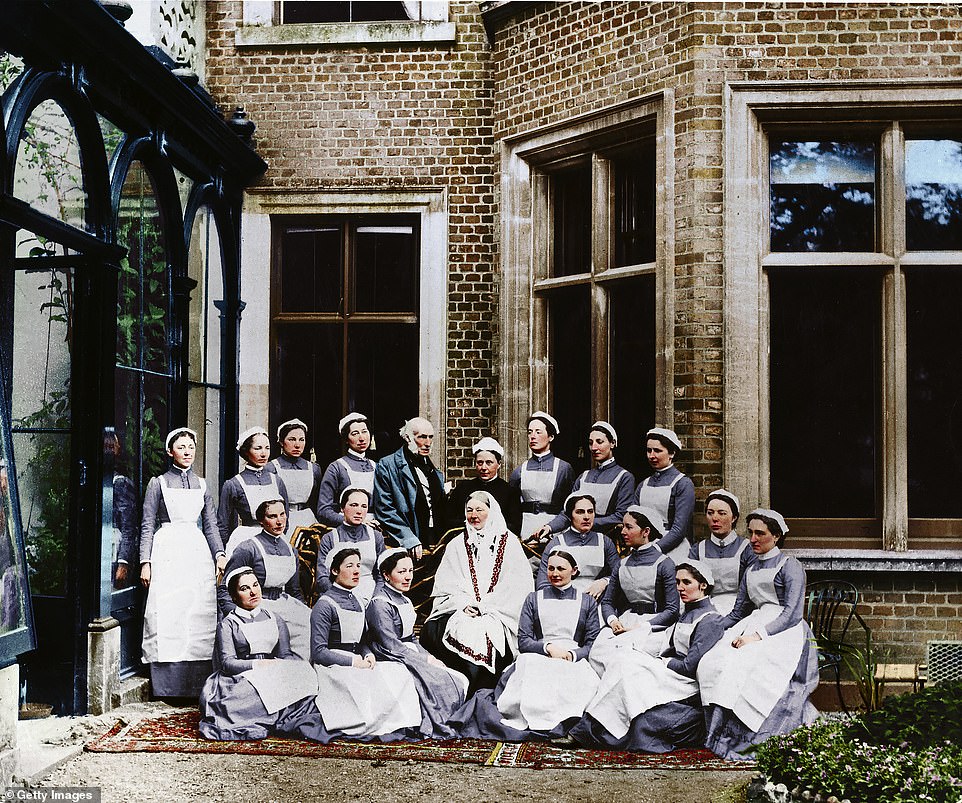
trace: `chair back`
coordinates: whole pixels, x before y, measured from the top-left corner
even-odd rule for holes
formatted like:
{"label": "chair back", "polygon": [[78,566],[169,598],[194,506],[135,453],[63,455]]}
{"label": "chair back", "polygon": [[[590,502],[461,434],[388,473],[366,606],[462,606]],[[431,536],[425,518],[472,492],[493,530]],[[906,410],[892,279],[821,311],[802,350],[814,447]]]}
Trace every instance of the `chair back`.
{"label": "chair back", "polygon": [[852,583],[845,581],[819,581],[808,585],[805,616],[819,644],[844,644],[850,625],[855,617],[859,598],[859,591]]}

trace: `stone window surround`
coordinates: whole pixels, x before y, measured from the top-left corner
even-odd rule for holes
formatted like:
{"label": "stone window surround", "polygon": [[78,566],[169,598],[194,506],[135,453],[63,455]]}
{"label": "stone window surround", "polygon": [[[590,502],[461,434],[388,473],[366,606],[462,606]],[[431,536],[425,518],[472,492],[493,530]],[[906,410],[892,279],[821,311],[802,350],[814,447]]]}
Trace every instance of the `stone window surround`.
{"label": "stone window surround", "polygon": [[446,460],[446,434],[445,383],[447,359],[447,328],[448,202],[446,189],[426,187],[408,191],[340,191],[330,192],[299,190],[285,191],[250,189],[245,197],[242,225],[243,235],[241,257],[242,296],[247,305],[241,320],[241,429],[267,421],[269,411],[266,373],[257,369],[269,365],[270,298],[262,289],[268,285],[272,255],[271,215],[300,215],[415,214],[420,215],[419,334],[419,396],[420,414],[435,423],[437,434],[433,451],[439,468],[444,472]]}
{"label": "stone window surround", "polygon": [[[855,80],[842,82],[729,82],[724,90],[725,238],[725,351],[726,355],[725,442],[725,485],[742,497],[764,503],[769,494],[768,383],[768,284],[765,268],[792,263],[793,254],[768,254],[768,148],[765,125],[774,123],[831,124],[837,120],[891,121],[916,116],[957,119],[962,117],[962,81],[891,82]],[[957,570],[962,563],[962,549],[909,550],[906,470],[897,446],[906,438],[905,396],[904,360],[906,343],[897,304],[903,283],[897,270],[884,282],[883,364],[884,397],[882,550],[809,549],[794,551],[811,568],[896,571]],[[884,239],[878,253],[857,256],[859,264],[869,260],[881,265],[897,264]],[[958,254],[946,252],[925,261],[958,264]],[[845,264],[845,255],[825,254],[824,264]],[[883,138],[882,149],[893,148],[895,143]],[[903,255],[899,261],[908,264],[913,257]]]}
{"label": "stone window surround", "polygon": [[[501,143],[501,274],[500,339],[503,345],[500,364],[502,420],[499,425],[503,442],[510,453],[527,454],[526,421],[530,411],[549,407],[548,337],[545,299],[537,297],[535,290],[566,285],[566,278],[548,279],[550,201],[545,167],[591,153],[595,166],[606,161],[592,152],[615,143],[624,144],[626,132],[654,134],[656,155],[656,262],[643,268],[615,268],[593,274],[596,284],[591,294],[595,317],[604,319],[607,303],[603,280],[655,273],[656,310],[673,310],[674,208],[674,171],[668,167],[674,151],[674,96],[667,90],[503,139]],[[656,315],[657,384],[654,405],[661,425],[672,427],[673,326],[671,314]],[[596,180],[594,189],[596,217],[592,230],[607,230],[605,194],[609,191]],[[597,387],[607,388],[607,367],[596,360],[591,379]],[[607,329],[596,336],[595,352],[607,350]],[[605,246],[593,237],[592,263],[599,264],[596,248]],[[606,392],[594,401],[601,408],[608,406]],[[598,417],[606,417],[604,409],[596,410]],[[594,170],[596,176],[606,171]]]}
{"label": "stone window surround", "polygon": [[390,46],[416,44],[453,45],[456,41],[456,24],[448,21],[448,4],[444,2],[420,2],[420,20],[402,21],[296,24],[275,24],[279,4],[272,0],[243,0],[243,23],[235,31],[235,46],[239,48],[259,48],[301,46],[334,46],[375,45]]}

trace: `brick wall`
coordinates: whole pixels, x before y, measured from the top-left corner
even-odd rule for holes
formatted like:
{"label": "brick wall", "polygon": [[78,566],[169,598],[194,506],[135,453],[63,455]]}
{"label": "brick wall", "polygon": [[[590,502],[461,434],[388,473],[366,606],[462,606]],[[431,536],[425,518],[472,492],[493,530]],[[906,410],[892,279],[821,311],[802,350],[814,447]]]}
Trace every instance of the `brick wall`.
{"label": "brick wall", "polygon": [[224,110],[242,104],[256,125],[256,150],[271,165],[258,186],[270,189],[380,190],[423,187],[446,188],[449,214],[449,279],[445,298],[438,292],[437,304],[447,303],[449,364],[445,379],[447,420],[434,424],[447,427],[449,475],[459,476],[471,462],[470,447],[479,437],[490,434],[497,418],[496,339],[496,287],[492,265],[494,257],[494,161],[492,143],[490,54],[476,4],[451,3],[450,19],[458,25],[456,45],[235,48],[233,34],[242,21],[242,2],[207,2],[208,90]]}
{"label": "brick wall", "polygon": [[682,467],[692,478],[701,498],[722,481],[724,423],[723,300],[723,171],[722,90],[726,81],[962,78],[958,41],[962,32],[962,8],[953,4],[918,5],[814,2],[602,3],[538,4],[500,26],[494,46],[494,132],[497,139],[666,89],[674,92],[674,209],[676,225],[674,263],[674,426],[687,443]]}

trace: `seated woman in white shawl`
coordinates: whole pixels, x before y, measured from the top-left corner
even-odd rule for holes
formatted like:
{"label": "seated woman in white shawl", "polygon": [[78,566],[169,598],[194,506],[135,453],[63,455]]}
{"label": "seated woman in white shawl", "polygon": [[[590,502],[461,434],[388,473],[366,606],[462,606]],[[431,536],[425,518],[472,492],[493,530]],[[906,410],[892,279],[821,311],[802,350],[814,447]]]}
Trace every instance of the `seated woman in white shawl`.
{"label": "seated woman in white shawl", "polygon": [[517,652],[518,626],[522,605],[533,588],[532,572],[518,538],[508,530],[499,505],[488,492],[478,491],[471,494],[465,504],[465,530],[447,543],[435,576],[432,611],[422,630],[421,644],[448,666],[467,676],[470,682],[469,691],[494,687],[500,674],[510,663]]}

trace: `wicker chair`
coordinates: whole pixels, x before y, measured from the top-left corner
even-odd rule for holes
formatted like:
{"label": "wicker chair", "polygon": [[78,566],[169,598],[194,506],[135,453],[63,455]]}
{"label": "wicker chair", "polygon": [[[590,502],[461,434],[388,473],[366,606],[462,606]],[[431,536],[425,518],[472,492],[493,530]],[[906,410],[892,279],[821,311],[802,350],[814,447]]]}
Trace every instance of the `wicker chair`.
{"label": "wicker chair", "polygon": [[[871,646],[871,632],[858,613],[859,590],[851,583],[844,581],[820,581],[808,585],[805,617],[814,633],[818,650],[819,672],[829,670],[834,674],[839,703],[844,711],[849,711],[841,689],[841,669],[845,662],[845,654],[864,649],[866,658]],[[854,622],[862,629],[858,636],[861,642],[854,645],[848,634]]]}

